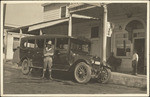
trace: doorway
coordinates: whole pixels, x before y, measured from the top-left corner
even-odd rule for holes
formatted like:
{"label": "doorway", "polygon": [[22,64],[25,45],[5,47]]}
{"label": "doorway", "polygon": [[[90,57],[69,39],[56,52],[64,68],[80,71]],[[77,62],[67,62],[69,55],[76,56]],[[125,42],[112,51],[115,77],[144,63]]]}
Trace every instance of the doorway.
{"label": "doorway", "polygon": [[140,74],[144,74],[144,70],[145,66],[144,68],[144,63],[145,49],[145,39],[143,38],[139,38],[141,39],[134,39],[134,49],[138,50],[137,51],[137,53],[139,57],[137,68],[137,73]]}

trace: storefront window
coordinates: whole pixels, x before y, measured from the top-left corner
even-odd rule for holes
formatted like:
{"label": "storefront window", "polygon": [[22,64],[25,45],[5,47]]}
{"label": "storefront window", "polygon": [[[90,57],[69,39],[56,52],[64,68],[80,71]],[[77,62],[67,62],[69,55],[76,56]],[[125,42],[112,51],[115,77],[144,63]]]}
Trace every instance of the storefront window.
{"label": "storefront window", "polygon": [[121,34],[116,34],[115,40],[116,52],[116,56],[120,56],[127,57],[131,56],[131,44],[130,39],[129,41],[127,36],[129,35],[126,33],[119,33]]}

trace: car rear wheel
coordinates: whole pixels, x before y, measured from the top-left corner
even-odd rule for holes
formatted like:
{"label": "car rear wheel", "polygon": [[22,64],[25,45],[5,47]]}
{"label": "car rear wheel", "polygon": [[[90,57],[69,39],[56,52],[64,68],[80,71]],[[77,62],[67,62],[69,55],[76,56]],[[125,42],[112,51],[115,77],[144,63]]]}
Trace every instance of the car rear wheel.
{"label": "car rear wheel", "polygon": [[76,81],[80,83],[87,83],[91,78],[91,69],[85,62],[81,62],[77,64],[74,71],[74,76]]}
{"label": "car rear wheel", "polygon": [[28,74],[30,70],[29,63],[27,59],[24,59],[22,63],[22,73],[26,75]]}

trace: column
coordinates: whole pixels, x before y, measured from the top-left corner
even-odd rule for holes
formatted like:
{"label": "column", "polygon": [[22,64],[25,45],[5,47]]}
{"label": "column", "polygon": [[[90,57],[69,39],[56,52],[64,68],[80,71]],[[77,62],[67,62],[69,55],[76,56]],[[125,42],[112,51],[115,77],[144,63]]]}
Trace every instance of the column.
{"label": "column", "polygon": [[69,14],[69,18],[68,29],[68,36],[72,36],[72,14]]}
{"label": "column", "polygon": [[22,34],[22,29],[20,29],[20,37],[19,42],[21,42]]}
{"label": "column", "polygon": [[107,37],[107,5],[103,5],[104,10],[103,17],[103,27],[102,40],[102,61],[106,61],[106,51],[107,47],[106,49]]}
{"label": "column", "polygon": [[4,62],[6,62],[7,58],[6,55],[7,57],[7,43],[8,39],[7,41],[8,37],[8,32],[6,30],[5,37],[5,52],[4,50],[5,54],[5,58]]}
{"label": "column", "polygon": [[40,30],[40,35],[43,35],[43,33],[41,29]]}

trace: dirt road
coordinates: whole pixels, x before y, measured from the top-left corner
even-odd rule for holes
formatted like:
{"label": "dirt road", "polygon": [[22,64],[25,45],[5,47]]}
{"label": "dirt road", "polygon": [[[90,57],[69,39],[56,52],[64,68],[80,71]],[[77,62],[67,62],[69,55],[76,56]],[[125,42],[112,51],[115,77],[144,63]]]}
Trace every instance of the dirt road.
{"label": "dirt road", "polygon": [[4,84],[3,82],[4,88],[4,94],[127,94],[125,93],[132,94],[142,94],[147,92],[138,88],[135,88],[118,85],[110,84],[102,84],[98,83],[94,80],[91,80],[89,83],[85,84],[80,84],[75,82],[70,75],[67,74],[62,72],[54,72],[53,75],[55,79],[52,81],[53,80],[41,79],[40,76],[42,75],[38,74],[42,71],[32,73],[27,76],[22,74],[20,68],[17,67],[7,63],[8,64],[4,64]]}

